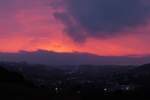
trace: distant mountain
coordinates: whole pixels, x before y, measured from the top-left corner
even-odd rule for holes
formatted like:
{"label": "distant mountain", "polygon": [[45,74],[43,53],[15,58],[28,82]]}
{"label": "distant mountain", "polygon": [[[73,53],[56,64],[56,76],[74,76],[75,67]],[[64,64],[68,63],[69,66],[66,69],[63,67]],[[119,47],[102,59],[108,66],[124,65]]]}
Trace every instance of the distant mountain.
{"label": "distant mountain", "polygon": [[0,61],[20,62],[25,62],[35,64],[55,65],[57,66],[62,65],[134,65],[148,63],[150,62],[150,56],[143,57],[125,56],[100,56],[87,53],[81,53],[77,52],[69,53],[58,53],[50,51],[40,50],[33,52],[21,51],[17,53],[0,53]]}

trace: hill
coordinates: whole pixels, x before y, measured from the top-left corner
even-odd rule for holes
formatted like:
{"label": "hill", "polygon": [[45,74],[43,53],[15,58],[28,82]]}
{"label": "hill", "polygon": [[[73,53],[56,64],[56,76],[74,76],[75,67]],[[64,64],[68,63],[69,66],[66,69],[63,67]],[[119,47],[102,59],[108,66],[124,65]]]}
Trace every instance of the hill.
{"label": "hill", "polygon": [[12,99],[13,100],[40,100],[44,99],[45,100],[49,100],[50,98],[49,93],[45,90],[41,88],[37,87],[31,82],[26,79],[25,79],[23,75],[17,72],[9,71],[4,68],[1,65],[0,67],[0,99],[8,100]]}
{"label": "hill", "polygon": [[74,65],[72,66],[79,65],[135,65],[149,63],[150,59],[150,56],[141,57],[127,56],[100,56],[87,53],[71,52],[73,53],[58,53],[49,51],[39,50],[38,51],[32,52],[23,51],[16,53],[0,53],[0,61],[4,61],[21,62],[26,62],[34,64],[41,64],[57,66],[68,65]]}

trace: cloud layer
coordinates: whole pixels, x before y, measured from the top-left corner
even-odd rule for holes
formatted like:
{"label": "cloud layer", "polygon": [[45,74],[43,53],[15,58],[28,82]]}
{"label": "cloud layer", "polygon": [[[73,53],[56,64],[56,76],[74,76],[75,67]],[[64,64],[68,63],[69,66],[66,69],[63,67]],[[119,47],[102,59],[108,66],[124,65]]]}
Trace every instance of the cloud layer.
{"label": "cloud layer", "polygon": [[[149,21],[150,15],[150,7],[149,2],[147,2],[146,3],[142,0],[66,0],[66,6],[65,6],[68,13],[65,13],[57,14],[57,18],[59,18],[64,22],[68,22],[66,23],[65,23],[67,32],[73,39],[78,41],[79,40],[84,39],[89,36],[91,36],[98,37],[96,36],[103,37],[112,37],[113,35],[117,35],[124,31],[128,31],[130,29],[147,24],[148,19]],[[69,16],[74,19],[74,21],[76,22],[75,26],[74,24],[73,26],[74,22],[70,20],[69,19],[68,15]],[[86,32],[86,35],[82,33]]]}
{"label": "cloud layer", "polygon": [[60,52],[71,52],[75,51],[82,52],[86,52],[106,56],[115,55],[141,55],[150,54],[150,46],[146,44],[150,42],[150,24],[149,22],[150,4],[148,0],[0,0],[0,52],[17,52],[21,50],[34,51],[38,49],[42,49],[55,51]]}

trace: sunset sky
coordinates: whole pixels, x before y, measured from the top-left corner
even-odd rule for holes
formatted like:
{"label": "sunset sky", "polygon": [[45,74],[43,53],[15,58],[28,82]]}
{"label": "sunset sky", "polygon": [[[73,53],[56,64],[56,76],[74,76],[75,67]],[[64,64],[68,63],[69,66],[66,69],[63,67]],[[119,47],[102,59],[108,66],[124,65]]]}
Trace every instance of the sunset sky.
{"label": "sunset sky", "polygon": [[0,52],[17,52],[22,50],[33,51],[40,49],[59,52],[86,52],[99,55],[108,56],[138,55],[150,55],[150,0],[0,0]]}

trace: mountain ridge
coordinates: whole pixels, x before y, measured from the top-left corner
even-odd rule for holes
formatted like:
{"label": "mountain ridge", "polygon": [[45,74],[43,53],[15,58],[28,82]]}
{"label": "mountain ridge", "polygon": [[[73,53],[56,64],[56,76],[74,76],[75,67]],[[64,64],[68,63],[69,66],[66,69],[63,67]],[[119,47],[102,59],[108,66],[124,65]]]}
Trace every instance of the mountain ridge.
{"label": "mountain ridge", "polygon": [[54,65],[58,66],[61,65],[141,65],[150,62],[150,56],[139,57],[129,56],[100,56],[93,54],[87,53],[73,52],[65,53],[67,52],[60,53],[52,51],[40,50],[36,50],[38,51],[31,51],[33,52],[25,51],[21,51],[17,53],[7,53],[1,52],[0,55],[0,61],[5,61],[20,62],[24,62],[36,64]]}

